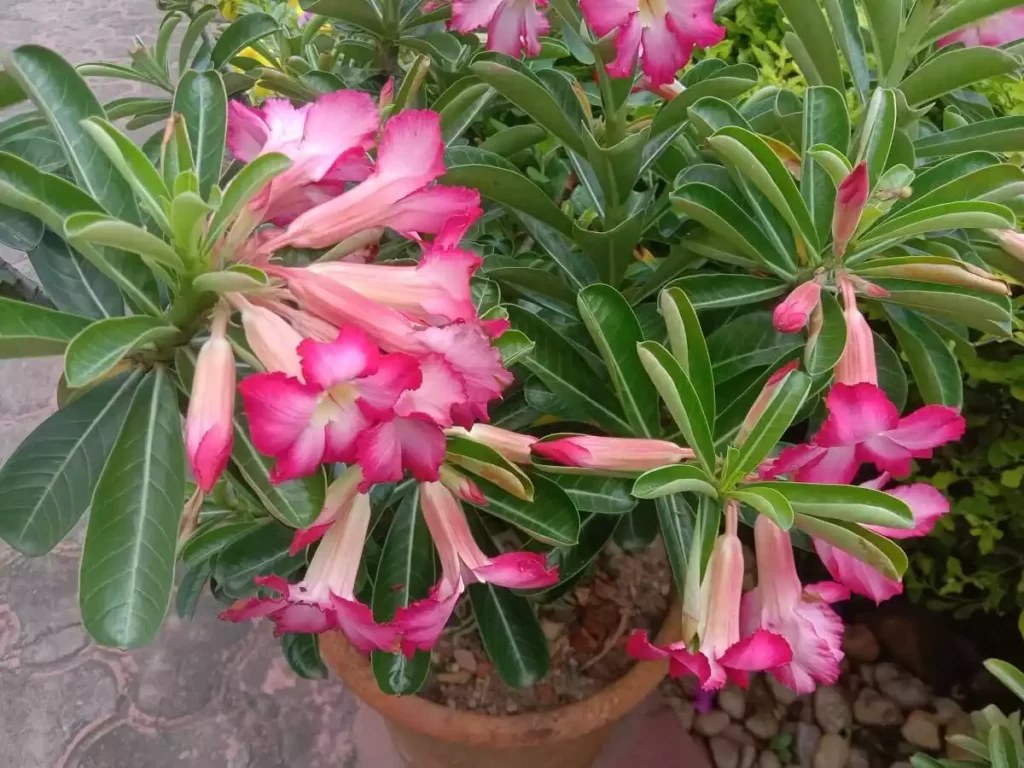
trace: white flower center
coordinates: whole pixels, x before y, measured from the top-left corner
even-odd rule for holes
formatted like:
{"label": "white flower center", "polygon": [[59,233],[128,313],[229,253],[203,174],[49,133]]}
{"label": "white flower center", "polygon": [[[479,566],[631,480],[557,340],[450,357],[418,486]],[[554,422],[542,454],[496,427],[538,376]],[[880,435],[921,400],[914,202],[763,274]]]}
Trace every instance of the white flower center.
{"label": "white flower center", "polygon": [[639,0],[639,19],[642,26],[649,26],[655,22],[664,18],[667,13],[667,0]]}

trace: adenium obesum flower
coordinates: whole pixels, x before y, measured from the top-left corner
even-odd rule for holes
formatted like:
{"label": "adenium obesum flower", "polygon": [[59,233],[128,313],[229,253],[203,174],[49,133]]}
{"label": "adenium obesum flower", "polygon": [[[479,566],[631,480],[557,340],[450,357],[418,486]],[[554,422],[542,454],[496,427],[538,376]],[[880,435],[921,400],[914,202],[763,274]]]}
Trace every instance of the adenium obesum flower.
{"label": "adenium obesum flower", "polygon": [[968,26],[941,38],[938,42],[938,47],[944,47],[956,43],[963,43],[966,47],[985,46],[997,47],[1024,37],[1024,8],[1013,8],[993,15],[974,25]]}
{"label": "adenium obesum flower", "polygon": [[209,340],[204,343],[197,360],[185,426],[185,440],[187,456],[194,478],[202,491],[210,492],[223,472],[230,458],[233,443],[234,427],[235,363],[231,345],[226,336],[227,312],[218,310],[214,317]]}
{"label": "adenium obesum flower", "polygon": [[[886,489],[891,476],[884,472],[879,478],[862,484],[865,487],[881,490],[905,502],[910,507],[915,525],[907,530],[874,525],[864,525],[869,529],[888,538],[900,539],[927,535],[934,527],[939,518],[949,511],[950,503],[941,492],[926,483],[918,483]],[[813,538],[815,550],[832,577],[853,592],[874,600],[877,604],[903,592],[903,584],[899,581],[889,579],[866,563],[818,538]]]}
{"label": "adenium obesum flower", "polygon": [[866,163],[862,162],[852,170],[837,190],[832,226],[833,236],[833,249],[837,258],[842,257],[850,240],[856,232],[870,194],[870,181]]}
{"label": "adenium obesum flower", "polygon": [[[476,423],[467,433],[463,431],[462,434],[468,434],[471,439],[484,444],[498,452],[506,459],[517,464],[531,464],[531,448],[538,438],[482,423]],[[457,428],[454,433],[460,434]]]}
{"label": "adenium obesum flower", "polygon": [[266,307],[253,304],[241,295],[233,294],[228,298],[240,309],[242,323],[248,345],[267,372],[280,372],[292,377],[301,378],[302,372],[301,360],[297,350],[304,337],[281,316]]}
{"label": "adenium obesum flower", "polygon": [[275,635],[286,633],[319,633],[334,629],[342,630],[354,646],[364,653],[375,649],[392,650],[395,644],[395,629],[393,625],[375,623],[369,607],[355,599],[354,590],[371,514],[369,498],[363,494],[357,493],[345,498],[343,506],[335,511],[335,519],[320,542],[303,579],[295,585],[278,576],[256,577],[255,583],[278,595],[274,597],[261,597],[240,601],[219,616],[223,619],[237,622],[255,618],[268,617],[275,623]]}
{"label": "adenium obesum flower", "polygon": [[[698,651],[691,652],[684,641],[661,647],[653,645],[645,632],[637,630],[630,637],[625,648],[632,657],[643,660],[670,659],[670,675],[677,677],[687,672],[696,675],[703,690],[717,690],[730,680],[746,687],[750,671],[773,670],[794,660],[794,653],[786,639],[776,631],[761,628],[741,638],[740,615],[743,575],[743,556],[741,543],[737,535],[738,507],[732,502],[726,508],[726,532],[718,537],[701,587],[696,616],[691,616],[697,623]],[[684,606],[684,612],[693,613],[695,606]]]}
{"label": "adenium obesum flower", "polygon": [[688,63],[696,46],[709,47],[724,39],[725,29],[715,24],[713,18],[715,0],[580,0],[580,6],[586,20],[601,38],[614,31],[617,56],[608,66],[608,73],[614,77],[632,78],[638,57],[643,72],[652,86],[672,83],[677,72]]}
{"label": "adenium obesum flower", "polygon": [[558,569],[547,565],[545,556],[537,553],[517,552],[488,557],[476,543],[460,503],[442,483],[422,483],[420,487],[421,509],[437,550],[442,567],[442,579],[432,588],[430,596],[398,611],[394,620],[402,639],[402,650],[410,658],[417,649],[429,650],[442,632],[467,584],[479,582],[520,589],[544,588],[558,582]]}
{"label": "adenium obesum flower", "polygon": [[530,56],[537,56],[542,48],[538,36],[549,33],[550,23],[543,13],[549,0],[440,0],[429,4],[425,7],[431,9],[450,3],[452,7],[452,16],[448,27],[460,33],[467,34],[483,28],[487,28],[487,48],[518,58],[523,52]]}
{"label": "adenium obesum flower", "polygon": [[694,459],[696,454],[690,449],[682,448],[669,441],[646,439],[619,438],[580,435],[553,440],[534,442],[531,447],[533,453],[560,464],[599,471],[635,473]]}
{"label": "adenium obesum flower", "polygon": [[803,329],[807,324],[812,312],[820,304],[821,286],[817,280],[811,280],[801,284],[788,295],[786,299],[777,306],[773,314],[773,323],[775,328],[782,333],[795,333]]}
{"label": "adenium obesum flower", "polygon": [[792,649],[792,660],[769,671],[779,682],[800,693],[812,693],[818,683],[833,685],[839,678],[842,658],[843,622],[827,603],[848,597],[849,590],[829,584],[804,588],[797,574],[789,535],[764,515],[759,515],[754,525],[758,574],[758,587],[743,596],[741,611],[741,626],[744,635],[751,635],[761,629],[781,635]]}

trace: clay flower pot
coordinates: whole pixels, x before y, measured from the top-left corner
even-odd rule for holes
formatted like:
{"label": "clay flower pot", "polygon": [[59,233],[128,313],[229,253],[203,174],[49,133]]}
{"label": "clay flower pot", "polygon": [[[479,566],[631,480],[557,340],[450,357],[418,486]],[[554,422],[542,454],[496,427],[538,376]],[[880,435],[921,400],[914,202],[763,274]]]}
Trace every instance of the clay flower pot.
{"label": "clay flower pot", "polygon": [[[608,740],[615,725],[633,710],[654,690],[667,674],[668,662],[638,662],[626,675],[588,699],[543,712],[516,715],[494,716],[455,710],[417,696],[395,697],[380,692],[367,658],[350,646],[342,634],[335,632],[321,636],[321,655],[351,691],[383,717],[399,752],[411,768],[586,768],[593,763]],[[680,625],[680,605],[675,603],[658,636],[658,644],[676,641]]]}

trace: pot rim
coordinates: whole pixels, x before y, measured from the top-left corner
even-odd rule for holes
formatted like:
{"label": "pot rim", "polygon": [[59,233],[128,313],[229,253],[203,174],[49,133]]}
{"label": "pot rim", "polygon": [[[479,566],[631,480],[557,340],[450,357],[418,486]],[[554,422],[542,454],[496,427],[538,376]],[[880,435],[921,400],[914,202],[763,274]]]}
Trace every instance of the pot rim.
{"label": "pot rim", "polygon": [[[342,681],[363,701],[387,719],[405,728],[440,740],[500,749],[533,746],[580,737],[608,726],[628,714],[650,694],[668,673],[668,660],[637,662],[625,675],[586,699],[544,711],[511,715],[493,715],[457,710],[430,701],[419,696],[393,696],[380,691],[368,659],[351,646],[341,632],[330,632],[321,636],[321,651],[324,658]],[[678,641],[681,627],[681,605],[675,600],[657,636],[656,644],[663,645]]]}

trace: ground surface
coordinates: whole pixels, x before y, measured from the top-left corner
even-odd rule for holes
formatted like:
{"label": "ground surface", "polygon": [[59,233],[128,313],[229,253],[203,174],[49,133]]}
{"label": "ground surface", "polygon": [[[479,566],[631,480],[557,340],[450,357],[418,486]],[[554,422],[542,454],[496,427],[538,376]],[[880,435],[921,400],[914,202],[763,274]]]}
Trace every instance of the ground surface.
{"label": "ground surface", "polygon": [[[336,680],[313,683],[297,679],[286,666],[266,625],[231,625],[216,621],[213,601],[205,599],[191,624],[170,618],[156,644],[128,654],[92,646],[79,623],[77,605],[77,566],[82,537],[78,534],[41,559],[26,559],[0,543],[0,765],[15,768],[169,768],[189,766],[199,768],[394,768],[397,764],[379,720],[361,708]],[[152,0],[0,0],[0,49],[33,42],[51,46],[76,63],[97,59],[124,62],[136,33],[151,43],[160,17]],[[0,361],[0,463],[7,458],[21,440],[54,409],[54,388],[60,374],[60,360]],[[606,765],[655,766],[688,750],[673,717],[655,703],[651,713],[629,729],[643,748],[621,738]],[[126,94],[108,81],[94,82],[103,102]],[[24,256],[3,250],[0,256],[23,268]]]}

